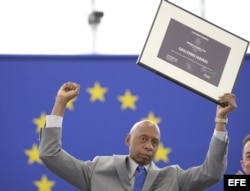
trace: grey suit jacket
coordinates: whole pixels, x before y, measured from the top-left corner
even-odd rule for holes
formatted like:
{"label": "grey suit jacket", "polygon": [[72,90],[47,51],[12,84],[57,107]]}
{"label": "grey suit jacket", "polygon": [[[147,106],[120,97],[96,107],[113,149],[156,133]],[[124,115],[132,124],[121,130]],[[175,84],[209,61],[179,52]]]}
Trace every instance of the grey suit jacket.
{"label": "grey suit jacket", "polygon": [[[97,156],[91,161],[82,161],[75,158],[61,148],[61,128],[56,127],[54,128],[43,128],[40,137],[41,139],[39,147],[39,153],[41,159],[47,167],[49,169],[69,183],[83,191],[131,191],[132,189],[127,171],[126,162],[128,156],[124,155],[102,156]],[[217,183],[223,176],[227,163],[227,155],[228,143],[221,141],[214,136],[213,136],[211,140],[206,158],[202,165],[183,170],[177,165],[167,166],[163,168],[159,168],[152,162],[151,166],[148,172],[146,180],[142,191],[197,191],[202,190]]]}

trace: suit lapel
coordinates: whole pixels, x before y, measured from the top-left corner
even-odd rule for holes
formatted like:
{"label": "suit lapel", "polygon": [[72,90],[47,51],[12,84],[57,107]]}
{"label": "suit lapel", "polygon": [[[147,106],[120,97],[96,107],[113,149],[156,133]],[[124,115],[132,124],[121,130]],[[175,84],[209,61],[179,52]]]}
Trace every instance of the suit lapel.
{"label": "suit lapel", "polygon": [[160,171],[156,169],[158,169],[158,167],[156,167],[154,163],[150,164],[152,165],[149,170],[146,178],[145,183],[143,187],[142,191],[149,191],[158,175]]}
{"label": "suit lapel", "polygon": [[[114,159],[115,165],[117,172],[122,184],[126,189],[127,190],[131,190],[131,186],[130,181],[128,176],[128,171],[126,165],[126,156],[124,156],[114,155]],[[125,173],[126,171],[127,173]]]}

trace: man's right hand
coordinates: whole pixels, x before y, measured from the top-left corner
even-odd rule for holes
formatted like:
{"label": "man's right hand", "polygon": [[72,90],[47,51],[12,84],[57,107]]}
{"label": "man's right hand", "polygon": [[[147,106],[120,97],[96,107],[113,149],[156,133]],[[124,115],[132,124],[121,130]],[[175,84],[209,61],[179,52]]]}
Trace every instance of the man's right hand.
{"label": "man's right hand", "polygon": [[78,95],[80,90],[80,85],[77,84],[72,82],[66,82],[68,83],[64,83],[60,88],[57,93],[57,95],[56,99],[59,99],[61,103],[66,105],[68,101],[69,101]]}
{"label": "man's right hand", "polygon": [[66,105],[68,102],[69,101],[74,98],[79,94],[80,89],[80,85],[77,84],[72,82],[66,82],[68,83],[64,83],[60,88],[57,93],[56,100],[54,106],[52,110],[51,115],[63,116]]}

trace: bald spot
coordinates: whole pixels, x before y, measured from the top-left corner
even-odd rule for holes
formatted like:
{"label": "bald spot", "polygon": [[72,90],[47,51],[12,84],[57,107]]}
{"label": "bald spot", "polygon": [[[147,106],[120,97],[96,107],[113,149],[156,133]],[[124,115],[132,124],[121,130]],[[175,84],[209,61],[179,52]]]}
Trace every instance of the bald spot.
{"label": "bald spot", "polygon": [[142,128],[147,127],[154,127],[158,132],[160,138],[160,130],[157,124],[149,120],[143,120],[141,121],[140,121],[134,124],[130,130],[129,134],[133,134],[135,133]]}

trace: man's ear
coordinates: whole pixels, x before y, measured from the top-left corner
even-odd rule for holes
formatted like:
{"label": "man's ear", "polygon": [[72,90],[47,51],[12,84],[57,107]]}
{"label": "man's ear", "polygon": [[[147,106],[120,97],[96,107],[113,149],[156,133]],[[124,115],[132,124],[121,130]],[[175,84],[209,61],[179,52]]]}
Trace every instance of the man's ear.
{"label": "man's ear", "polygon": [[129,148],[130,144],[130,134],[127,134],[125,139],[125,143]]}

